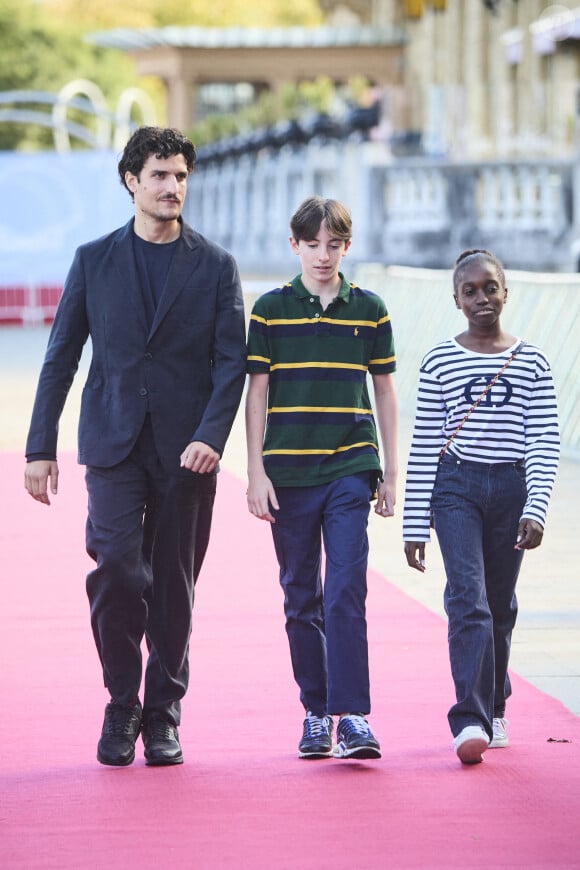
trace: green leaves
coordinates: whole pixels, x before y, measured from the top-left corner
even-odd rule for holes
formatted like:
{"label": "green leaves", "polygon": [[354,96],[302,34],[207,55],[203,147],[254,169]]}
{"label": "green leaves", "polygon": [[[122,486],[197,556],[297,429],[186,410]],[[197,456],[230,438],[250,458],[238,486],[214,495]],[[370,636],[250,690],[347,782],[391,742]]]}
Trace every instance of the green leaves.
{"label": "green leaves", "polygon": [[[163,119],[163,89],[159,80],[138,78],[132,59],[124,52],[96,47],[83,40],[87,33],[116,28],[138,28],[172,26],[228,27],[243,26],[247,27],[304,26],[321,24],[322,18],[317,0],[263,0],[258,4],[250,4],[245,0],[191,0],[185,4],[180,0],[0,0],[0,91],[39,90],[56,94],[66,83],[78,78],[89,80],[100,86],[113,112],[120,93],[130,87],[139,87],[147,91],[159,109],[159,118]],[[0,122],[0,150],[52,148],[52,131],[39,125],[10,122]],[[271,123],[279,108],[264,101],[259,110]],[[49,112],[47,106],[26,105],[26,109]],[[236,123],[230,121],[229,131],[236,130]],[[77,119],[73,110],[69,116]],[[216,136],[213,130],[207,138]],[[228,123],[216,120],[217,125]]]}

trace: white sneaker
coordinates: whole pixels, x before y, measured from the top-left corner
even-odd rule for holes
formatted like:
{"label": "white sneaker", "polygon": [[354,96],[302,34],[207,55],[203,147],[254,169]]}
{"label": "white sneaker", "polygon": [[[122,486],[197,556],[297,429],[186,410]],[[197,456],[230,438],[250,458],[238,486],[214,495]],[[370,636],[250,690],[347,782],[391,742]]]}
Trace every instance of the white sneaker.
{"label": "white sneaker", "polygon": [[474,764],[481,763],[483,754],[488,748],[490,741],[486,732],[479,726],[472,725],[465,727],[453,741],[453,747],[461,762],[465,764]]}
{"label": "white sneaker", "polygon": [[506,729],[508,722],[505,718],[493,718],[493,737],[489,745],[490,748],[501,748],[509,746],[509,738]]}

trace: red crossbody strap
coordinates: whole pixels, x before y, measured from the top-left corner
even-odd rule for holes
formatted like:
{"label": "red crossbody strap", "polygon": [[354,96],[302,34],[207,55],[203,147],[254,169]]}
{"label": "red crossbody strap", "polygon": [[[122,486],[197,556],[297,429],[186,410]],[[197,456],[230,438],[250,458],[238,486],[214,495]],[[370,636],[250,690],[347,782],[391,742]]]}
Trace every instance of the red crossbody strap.
{"label": "red crossbody strap", "polygon": [[503,373],[514,359],[517,353],[521,350],[525,343],[522,340],[516,347],[506,362],[493,378],[489,382],[481,394],[469,409],[456,429],[445,444],[440,452],[441,459],[449,447],[470,416],[491,389],[497,382]]}

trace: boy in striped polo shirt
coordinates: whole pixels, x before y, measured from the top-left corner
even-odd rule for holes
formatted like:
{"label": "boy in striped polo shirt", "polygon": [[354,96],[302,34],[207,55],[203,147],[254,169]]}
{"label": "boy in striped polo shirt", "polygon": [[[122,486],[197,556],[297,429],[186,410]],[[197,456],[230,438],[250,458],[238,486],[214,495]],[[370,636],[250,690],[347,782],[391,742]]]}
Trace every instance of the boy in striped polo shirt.
{"label": "boy in striped polo shirt", "polygon": [[[347,209],[335,200],[314,196],[304,201],[291,219],[290,245],[301,261],[301,273],[290,282],[259,297],[252,310],[248,342],[249,383],[246,407],[248,458],[248,508],[256,517],[270,522],[279,566],[293,671],[306,714],[299,749],[300,758],[379,758],[381,747],[369,728],[370,696],[366,612],[368,541],[366,532],[371,498],[377,497],[375,512],[384,518],[394,514],[397,465],[396,456],[397,405],[394,383],[395,357],[390,318],[381,297],[347,282],[338,268],[351,243],[352,223]],[[367,386],[367,372],[371,372],[376,410],[374,415]],[[333,716],[338,716],[337,743],[333,748]],[[381,440],[383,467],[380,458],[375,413]],[[322,581],[322,542],[325,556],[325,575]]]}

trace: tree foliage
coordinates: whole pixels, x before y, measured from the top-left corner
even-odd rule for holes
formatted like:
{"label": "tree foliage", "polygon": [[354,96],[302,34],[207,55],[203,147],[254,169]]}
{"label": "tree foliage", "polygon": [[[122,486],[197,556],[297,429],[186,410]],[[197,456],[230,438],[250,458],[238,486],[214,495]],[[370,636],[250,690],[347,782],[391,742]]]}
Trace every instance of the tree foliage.
{"label": "tree foliage", "polygon": [[[89,79],[100,87],[113,105],[123,88],[139,84],[131,62],[128,57],[119,52],[88,45],[83,39],[83,30],[74,21],[64,22],[49,16],[43,5],[33,0],[0,0],[0,92],[19,90],[45,91],[56,93],[68,82],[77,78]],[[52,132],[45,127],[18,123],[0,123],[0,150],[52,148]],[[36,106],[28,104],[26,108],[49,114],[50,108],[40,103]],[[12,108],[24,108],[23,103],[14,103]]]}
{"label": "tree foliage", "polygon": [[[215,0],[210,4],[196,0],[138,0],[0,0],[0,92],[16,90],[42,90],[56,93],[67,83],[75,78],[89,79],[99,86],[113,109],[120,93],[128,87],[138,86],[146,90],[161,107],[161,87],[157,81],[139,78],[129,57],[121,51],[96,47],[84,41],[85,34],[107,29],[176,26],[197,26],[206,27],[245,26],[264,27],[320,24],[322,20],[317,0],[260,0],[260,4],[250,4],[245,0]],[[52,131],[39,126],[12,123],[0,123],[0,149],[52,148]]]}
{"label": "tree foliage", "polygon": [[368,80],[362,76],[351,78],[344,85],[336,86],[330,78],[322,76],[314,80],[306,80],[298,83],[288,82],[275,92],[263,91],[252,104],[234,113],[224,114],[210,114],[187,133],[197,146],[206,146],[218,140],[247,135],[253,131],[274,126],[280,122],[295,121],[308,122],[316,116],[329,115],[339,118],[351,109],[358,107],[369,107],[373,105],[372,88]]}
{"label": "tree foliage", "polygon": [[310,26],[322,23],[322,15],[317,0],[262,0],[254,5],[244,0],[213,0],[212,4],[204,0],[190,0],[186,3],[181,0],[103,0],[44,0],[44,5],[55,15],[67,20],[74,20],[93,30],[124,27],[129,28],[176,26],[222,27],[235,26],[258,27],[291,26]]}

